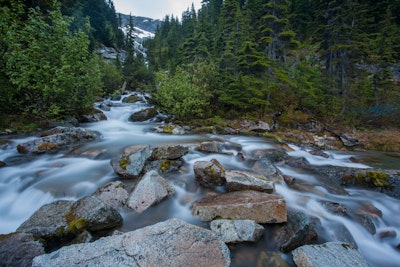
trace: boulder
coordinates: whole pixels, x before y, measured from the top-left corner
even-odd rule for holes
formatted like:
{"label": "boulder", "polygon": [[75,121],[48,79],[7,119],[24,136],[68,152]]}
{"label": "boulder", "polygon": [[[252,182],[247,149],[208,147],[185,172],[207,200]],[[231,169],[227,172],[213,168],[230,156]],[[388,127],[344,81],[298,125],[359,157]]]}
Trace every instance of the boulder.
{"label": "boulder", "polygon": [[259,149],[251,152],[250,156],[258,160],[265,158],[269,160],[271,162],[279,162],[285,160],[288,156],[287,152],[282,148],[278,148],[280,149]]}
{"label": "boulder", "polygon": [[133,94],[134,95],[130,95],[123,98],[122,101],[124,103],[133,103],[139,101],[143,100],[142,99],[140,96]]}
{"label": "boulder", "polygon": [[0,235],[0,266],[18,267],[23,266],[31,266],[33,258],[40,255],[44,254],[45,252],[43,244],[35,238],[33,234],[25,233],[15,233],[7,235]]}
{"label": "boulder", "polygon": [[215,159],[210,160],[212,161],[196,161],[193,166],[195,176],[195,180],[201,185],[205,187],[211,187],[224,185],[226,183],[225,174],[225,168]]}
{"label": "boulder", "polygon": [[254,171],[259,173],[268,178],[268,180],[274,181],[279,183],[283,183],[284,182],[284,178],[283,177],[269,159],[265,158],[261,158],[254,163],[252,168]]}
{"label": "boulder", "polygon": [[256,132],[260,133],[269,132],[271,129],[268,123],[261,121],[257,121],[259,122],[253,123],[249,126],[249,131]]}
{"label": "boulder", "polygon": [[57,201],[43,206],[38,210],[16,230],[19,232],[31,233],[46,240],[57,240],[61,242],[68,242],[85,230],[92,231],[96,231],[108,229],[115,227],[121,224],[122,218],[120,214],[113,208],[107,205],[102,201],[94,197],[85,197],[75,202],[73,201]]}
{"label": "boulder", "polygon": [[300,247],[296,249],[292,252],[294,263],[299,267],[323,267],[327,266],[344,267],[365,267],[369,265],[357,249],[350,245],[346,243],[338,242],[330,242],[319,245],[307,245]]}
{"label": "boulder", "polygon": [[162,177],[155,171],[150,171],[145,175],[137,185],[134,190],[131,194],[127,202],[127,206],[135,211],[135,212],[140,213],[144,211],[150,207],[161,202],[165,198],[175,193],[175,188],[171,185]]}
{"label": "boulder", "polygon": [[318,235],[316,230],[316,226],[321,222],[316,218],[312,218],[302,212],[294,211],[288,211],[287,218],[287,223],[282,226],[278,226],[275,230],[277,232],[276,239],[279,249],[283,252],[288,252],[296,248],[306,244],[310,244],[318,239]]}
{"label": "boulder", "polygon": [[164,159],[165,160],[160,160],[148,161],[146,164],[144,168],[144,172],[148,172],[153,170],[157,170],[161,173],[166,173],[170,172],[179,171],[180,167],[185,163],[180,159],[176,160],[172,160]]}
{"label": "boulder", "polygon": [[223,219],[221,220],[215,220],[210,223],[210,228],[222,241],[226,243],[249,242],[254,242],[258,241],[264,232],[264,227],[251,220],[227,220]]}
{"label": "boulder", "polygon": [[129,195],[122,182],[120,181],[115,181],[117,182],[112,182],[100,188],[94,193],[91,195],[101,200],[108,205],[117,209],[123,207],[126,203]]}
{"label": "boulder", "polygon": [[227,191],[237,191],[252,190],[269,193],[274,193],[274,183],[268,180],[265,176],[255,173],[248,171],[229,170],[225,172],[225,177],[227,185]]}
{"label": "boulder", "polygon": [[129,118],[129,121],[134,122],[141,122],[146,121],[151,119],[157,115],[157,110],[154,108],[148,108],[141,110],[132,114]]}
{"label": "boulder", "polygon": [[89,114],[82,115],[79,119],[80,122],[85,123],[99,122],[100,121],[107,120],[107,118],[106,116],[101,110],[93,109],[91,113]]}
{"label": "boulder", "polygon": [[100,109],[104,111],[110,111],[111,110],[110,106],[105,103],[100,103],[98,107]]}
{"label": "boulder", "polygon": [[256,132],[262,133],[270,131],[271,129],[268,123],[261,121],[253,122],[255,121],[243,120],[240,125],[244,130]]}
{"label": "boulder", "polygon": [[211,153],[222,153],[222,151],[218,143],[218,142],[213,141],[211,142],[203,142],[196,147],[197,150],[202,152]]}
{"label": "boulder", "polygon": [[32,216],[18,227],[17,232],[24,232],[31,233],[37,236],[42,238],[51,237],[57,236],[63,234],[65,229],[68,229],[68,224],[65,215],[69,213],[74,202],[75,201],[71,201],[61,200],[43,206],[36,211]]}
{"label": "boulder", "polygon": [[230,252],[226,245],[221,241],[210,231],[187,223],[176,219],[171,219],[166,221],[131,232],[102,238],[94,242],[68,246],[61,249],[50,254],[46,254],[35,258],[32,265],[33,267],[56,266],[148,266],[230,266]]}
{"label": "boulder", "polygon": [[273,194],[269,194],[256,191],[237,191],[215,196],[206,197],[196,202],[192,206],[192,213],[194,216],[206,221],[210,221],[217,218],[245,220],[246,219],[253,220],[259,223],[279,223],[286,222],[287,218],[286,209],[286,200],[281,196]]}
{"label": "boulder", "polygon": [[[96,231],[102,230],[109,229],[119,226],[122,222],[122,217],[116,209],[108,205],[98,198],[89,196],[84,198],[80,199],[73,204],[69,213],[65,215],[67,220],[69,229],[76,227],[80,229],[76,230],[86,229],[91,232]],[[81,225],[73,225],[76,224],[81,223],[85,225],[83,228]]]}
{"label": "boulder", "polygon": [[18,153],[27,153],[40,154],[60,150],[68,145],[79,144],[83,142],[91,141],[97,139],[101,136],[99,132],[93,131],[78,127],[56,127],[42,134],[42,137],[29,141],[22,143],[17,146]]}
{"label": "boulder", "polygon": [[165,160],[163,159],[171,160],[175,160],[180,158],[189,153],[188,147],[185,147],[181,145],[176,145],[174,146],[166,146],[158,147],[154,148],[151,156],[151,160]]}
{"label": "boulder", "polygon": [[152,154],[152,148],[147,145],[138,145],[136,146],[132,146],[125,149],[124,154],[117,158],[112,159],[110,162],[116,174],[122,178],[127,179],[134,179],[139,177],[144,167],[146,162]]}

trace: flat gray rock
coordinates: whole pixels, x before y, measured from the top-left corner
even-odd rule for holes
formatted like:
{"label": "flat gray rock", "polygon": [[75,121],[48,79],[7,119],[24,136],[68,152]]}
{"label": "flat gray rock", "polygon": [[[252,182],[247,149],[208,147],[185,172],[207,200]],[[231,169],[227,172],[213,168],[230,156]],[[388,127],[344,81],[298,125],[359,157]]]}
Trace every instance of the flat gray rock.
{"label": "flat gray rock", "polygon": [[210,196],[202,199],[196,202],[192,205],[192,214],[202,220],[209,221],[213,220],[217,218],[245,220],[246,219],[253,220],[259,223],[281,223],[287,221],[286,201],[282,196],[255,191],[240,191],[227,193],[216,196]]}
{"label": "flat gray rock", "polygon": [[225,243],[250,242],[254,242],[258,241],[264,232],[264,227],[251,220],[228,220],[223,219],[219,220],[215,220],[211,222],[210,227],[213,232]]}
{"label": "flat gray rock", "polygon": [[154,170],[147,173],[146,174],[137,185],[134,190],[131,194],[127,202],[127,206],[132,209],[136,212],[140,213],[144,211],[150,207],[160,202],[165,198],[175,193],[174,187]]}
{"label": "flat gray rock", "polygon": [[32,267],[59,266],[91,266],[95,267],[102,266],[173,266],[180,266],[184,267],[191,266],[229,266],[231,261],[229,248],[210,231],[187,223],[177,219],[171,219],[166,221],[131,232],[102,238],[92,243],[78,244],[64,247],[52,253],[39,256],[33,260]]}
{"label": "flat gray rock", "polygon": [[346,243],[338,242],[329,242],[319,245],[306,245],[295,249],[292,253],[294,261],[298,267],[324,267],[328,266],[343,267],[366,267],[370,265],[367,262],[355,247]]}

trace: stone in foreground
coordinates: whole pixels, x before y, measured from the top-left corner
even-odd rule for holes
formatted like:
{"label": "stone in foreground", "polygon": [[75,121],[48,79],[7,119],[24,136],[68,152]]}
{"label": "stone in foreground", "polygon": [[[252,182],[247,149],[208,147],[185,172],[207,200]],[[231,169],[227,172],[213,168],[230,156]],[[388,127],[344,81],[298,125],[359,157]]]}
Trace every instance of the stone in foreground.
{"label": "stone in foreground", "polygon": [[177,219],[170,219],[170,220],[120,235],[116,235],[100,239],[92,243],[81,244],[64,247],[50,254],[46,254],[35,258],[32,265],[33,267],[56,266],[230,266],[230,253],[228,247],[221,241],[210,231],[187,223]]}
{"label": "stone in foreground", "polygon": [[44,246],[40,241],[35,238],[33,234],[25,233],[15,233],[7,235],[0,235],[0,266],[30,266],[34,257],[41,255],[45,253]]}
{"label": "stone in foreground", "polygon": [[328,266],[343,267],[365,267],[369,266],[369,265],[357,249],[350,245],[346,243],[338,242],[329,242],[324,244],[318,245],[306,245],[295,249],[292,253],[294,261],[298,267],[324,267]]}
{"label": "stone in foreground", "polygon": [[175,193],[175,188],[166,180],[153,170],[147,173],[137,185],[129,198],[127,202],[127,206],[135,211],[135,212],[140,213],[144,211],[150,207],[161,202],[165,198]]}
{"label": "stone in foreground", "polygon": [[247,191],[232,192],[220,195],[207,197],[194,203],[192,207],[192,214],[202,220],[209,221],[213,220],[217,218],[243,220],[247,219],[256,221],[258,223],[281,223],[287,221],[286,202],[282,196],[254,191]]}
{"label": "stone in foreground", "polygon": [[213,232],[225,243],[250,242],[254,242],[258,241],[264,232],[264,227],[251,220],[227,220],[224,219],[220,220],[215,220],[211,222],[210,227]]}

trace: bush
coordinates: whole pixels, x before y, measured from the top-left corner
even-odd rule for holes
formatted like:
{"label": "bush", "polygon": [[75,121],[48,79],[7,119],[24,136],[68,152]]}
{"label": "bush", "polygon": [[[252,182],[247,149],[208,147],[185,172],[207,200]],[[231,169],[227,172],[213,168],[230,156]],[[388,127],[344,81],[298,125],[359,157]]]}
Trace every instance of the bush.
{"label": "bush", "polygon": [[[6,48],[1,60],[3,67],[3,72],[14,90],[0,90],[0,96],[6,104],[26,114],[31,114],[48,118],[53,118],[66,114],[70,114],[90,108],[101,89],[101,75],[97,58],[89,52],[89,39],[87,34],[81,30],[74,33],[69,30],[72,20],[62,15],[59,6],[45,15],[38,9],[30,8],[27,17],[24,13],[22,1],[16,1],[11,4],[11,9],[4,7],[0,8],[1,17],[0,24],[1,35],[4,36],[2,45]],[[85,26],[89,29],[89,23]]]}

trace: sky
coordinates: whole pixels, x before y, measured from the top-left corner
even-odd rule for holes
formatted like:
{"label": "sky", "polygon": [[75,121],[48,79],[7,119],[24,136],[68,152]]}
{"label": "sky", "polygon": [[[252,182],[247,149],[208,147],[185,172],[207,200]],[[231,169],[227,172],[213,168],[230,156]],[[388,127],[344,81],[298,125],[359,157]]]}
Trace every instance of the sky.
{"label": "sky", "polygon": [[201,0],[113,0],[116,11],[120,13],[129,15],[130,13],[134,16],[140,16],[147,17],[155,19],[163,19],[167,14],[170,15],[172,14],[180,19],[183,11],[184,11],[194,3],[196,11],[201,7]]}

